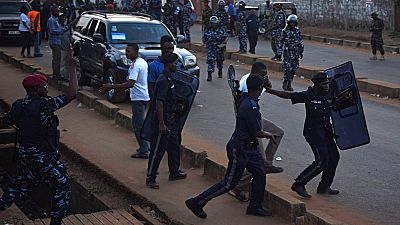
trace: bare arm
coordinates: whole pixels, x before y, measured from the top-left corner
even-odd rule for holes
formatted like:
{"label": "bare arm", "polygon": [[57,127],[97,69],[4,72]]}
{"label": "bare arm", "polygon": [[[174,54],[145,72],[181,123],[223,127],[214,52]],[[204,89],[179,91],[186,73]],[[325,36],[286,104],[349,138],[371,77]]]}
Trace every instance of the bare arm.
{"label": "bare arm", "polygon": [[117,84],[103,84],[102,88],[101,86],[99,90],[99,91],[104,93],[112,89],[126,89],[131,88],[135,85],[136,81],[134,80],[128,80],[128,81],[123,83]]}
{"label": "bare arm", "polygon": [[291,98],[291,92],[281,91],[276,90],[272,89],[267,89],[267,92],[273,95],[280,97],[280,98],[289,99]]}
{"label": "bare arm", "polygon": [[275,143],[275,136],[268,132],[261,130],[257,132],[256,135],[257,138],[265,138],[269,139]]}
{"label": "bare arm", "polygon": [[162,134],[166,134],[168,131],[167,127],[165,125],[164,121],[163,106],[164,102],[160,100],[156,100],[156,108],[157,116],[159,123],[159,132]]}

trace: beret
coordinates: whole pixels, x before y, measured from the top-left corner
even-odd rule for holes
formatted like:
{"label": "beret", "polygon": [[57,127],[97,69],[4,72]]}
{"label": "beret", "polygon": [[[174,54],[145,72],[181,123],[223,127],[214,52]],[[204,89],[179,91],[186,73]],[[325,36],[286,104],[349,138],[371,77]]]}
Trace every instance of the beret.
{"label": "beret", "polygon": [[324,81],[332,79],[328,76],[329,75],[323,72],[320,72],[316,74],[316,76],[315,74],[311,80],[314,84],[320,83]]}
{"label": "beret", "polygon": [[47,77],[41,74],[33,74],[28,76],[23,80],[22,84],[25,88],[28,87],[32,87],[41,85],[46,83],[47,81]]}
{"label": "beret", "polygon": [[165,63],[170,63],[174,62],[178,59],[178,55],[174,53],[166,53],[166,54],[162,56],[162,61]]}

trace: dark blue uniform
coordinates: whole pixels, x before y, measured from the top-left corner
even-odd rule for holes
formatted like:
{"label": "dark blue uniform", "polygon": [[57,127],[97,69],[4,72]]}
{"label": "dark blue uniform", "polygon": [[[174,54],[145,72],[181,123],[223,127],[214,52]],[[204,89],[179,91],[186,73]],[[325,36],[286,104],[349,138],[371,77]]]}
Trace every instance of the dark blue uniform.
{"label": "dark blue uniform", "polygon": [[70,179],[62,163],[59,159],[58,146],[59,148],[59,138],[57,128],[59,124],[58,117],[53,113],[57,110],[65,106],[69,101],[66,95],[61,95],[56,97],[32,97],[28,96],[23,99],[18,100],[13,104],[11,109],[6,115],[4,119],[6,125],[16,124],[17,130],[17,140],[16,147],[18,159],[16,175],[11,186],[5,192],[0,200],[0,208],[8,208],[18,199],[24,195],[28,194],[38,182],[43,181],[48,185],[53,195],[51,217],[64,217],[66,214],[70,197]]}
{"label": "dark blue uniform", "polygon": [[305,103],[306,111],[306,116],[303,133],[313,152],[315,158],[314,162],[303,171],[295,180],[297,182],[302,185],[306,184],[320,173],[322,172],[322,179],[319,185],[318,189],[325,189],[330,187],[334,178],[339,159],[339,153],[335,142],[331,122],[330,124],[331,110],[331,106],[326,97],[317,93],[313,88],[309,87],[307,91],[292,93],[290,98],[291,98],[293,104],[300,103]]}
{"label": "dark blue uniform", "polygon": [[[160,135],[158,125],[159,123],[157,115],[154,115],[154,121],[152,121],[152,129],[155,130],[151,144],[148,165],[148,170],[147,179],[154,182],[161,160],[166,150],[168,154],[168,163],[170,176],[175,176],[179,173],[180,161],[180,150],[179,150],[181,139],[177,124],[175,115],[176,111],[176,92],[173,79],[170,74],[166,74],[166,71],[159,76],[156,83],[154,97],[151,104],[156,104],[157,99],[163,102],[164,123],[170,131],[168,134]],[[156,107],[151,107],[155,110],[149,113],[157,114]]]}
{"label": "dark blue uniform", "polygon": [[224,179],[208,189],[193,199],[197,204],[203,206],[212,199],[227,192],[235,187],[240,180],[245,169],[252,173],[253,177],[251,189],[251,197],[249,207],[254,209],[263,207],[262,206],[266,181],[266,175],[264,161],[260,153],[256,148],[256,133],[261,130],[261,115],[259,111],[258,99],[255,99],[246,94],[244,94],[240,101],[240,105],[238,111],[235,130],[226,148],[229,161],[227,170]]}
{"label": "dark blue uniform", "polygon": [[246,21],[247,34],[250,48],[249,49],[249,53],[255,54],[255,48],[257,44],[258,38],[259,23],[257,15],[250,14],[247,18]]}

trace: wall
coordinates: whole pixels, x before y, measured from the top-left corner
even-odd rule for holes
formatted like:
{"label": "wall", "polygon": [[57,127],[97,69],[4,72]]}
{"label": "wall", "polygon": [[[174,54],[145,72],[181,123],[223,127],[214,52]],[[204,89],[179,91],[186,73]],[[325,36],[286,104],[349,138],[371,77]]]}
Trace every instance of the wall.
{"label": "wall", "polygon": [[332,27],[340,29],[356,29],[361,30],[368,29],[371,20],[370,15],[373,12],[377,12],[380,18],[384,20],[386,30],[394,30],[394,13],[394,0],[290,0],[295,3],[299,17],[302,23],[313,25],[328,27]]}

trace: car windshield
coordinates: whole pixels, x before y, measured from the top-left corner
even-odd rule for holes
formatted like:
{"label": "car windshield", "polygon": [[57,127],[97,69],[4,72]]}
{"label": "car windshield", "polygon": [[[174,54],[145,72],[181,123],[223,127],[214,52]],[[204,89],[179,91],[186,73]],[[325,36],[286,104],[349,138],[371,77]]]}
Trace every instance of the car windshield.
{"label": "car windshield", "polygon": [[111,26],[111,44],[135,43],[138,44],[160,44],[160,38],[165,35],[170,35],[167,29],[161,24],[156,24],[142,23],[144,24],[136,23],[135,24],[129,23],[112,23]]}
{"label": "car windshield", "polygon": [[16,2],[0,2],[0,14],[13,14],[20,13],[20,9],[23,4],[24,3]]}

